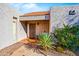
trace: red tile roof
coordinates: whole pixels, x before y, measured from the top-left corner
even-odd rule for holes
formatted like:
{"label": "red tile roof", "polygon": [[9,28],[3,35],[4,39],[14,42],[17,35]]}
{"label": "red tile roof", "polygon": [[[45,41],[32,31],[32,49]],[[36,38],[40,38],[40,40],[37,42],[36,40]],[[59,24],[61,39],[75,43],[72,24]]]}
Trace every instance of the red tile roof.
{"label": "red tile roof", "polygon": [[20,16],[22,17],[29,16],[33,16],[44,15],[49,15],[49,12],[47,11],[43,11],[45,12],[37,12],[27,13],[23,15]]}

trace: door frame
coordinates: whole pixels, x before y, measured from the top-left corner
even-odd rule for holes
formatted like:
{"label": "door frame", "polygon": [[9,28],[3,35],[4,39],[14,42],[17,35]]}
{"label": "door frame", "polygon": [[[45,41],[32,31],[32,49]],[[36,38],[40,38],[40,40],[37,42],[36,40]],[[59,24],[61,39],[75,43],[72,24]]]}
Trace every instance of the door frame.
{"label": "door frame", "polygon": [[30,30],[30,24],[35,24],[35,36],[36,34],[36,23],[28,23],[27,26],[27,35],[29,39],[30,37],[30,32],[31,28]]}

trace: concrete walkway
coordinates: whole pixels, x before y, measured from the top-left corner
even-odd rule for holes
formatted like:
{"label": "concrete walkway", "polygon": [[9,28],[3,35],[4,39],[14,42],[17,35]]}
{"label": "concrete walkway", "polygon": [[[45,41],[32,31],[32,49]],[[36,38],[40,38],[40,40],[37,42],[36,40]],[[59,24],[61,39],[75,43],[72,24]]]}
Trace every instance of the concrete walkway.
{"label": "concrete walkway", "polygon": [[[25,39],[21,41],[7,47],[1,50],[0,51],[0,56],[43,56],[47,56],[45,55],[44,55],[45,53],[44,54],[42,53],[39,51],[37,51],[39,50],[34,47],[28,45],[28,43],[32,42],[36,42],[33,40],[29,40],[28,42],[28,39]],[[51,53],[46,54],[50,56],[68,56],[68,54],[59,53],[59,52],[54,51]],[[75,56],[74,53],[73,56]],[[72,54],[71,52],[70,54]],[[68,53],[69,53],[69,52],[68,51]]]}
{"label": "concrete walkway", "polygon": [[0,51],[0,56],[42,56],[44,55],[36,52],[35,52],[33,48],[30,48],[26,47],[29,42],[28,43],[28,38],[27,40],[25,39],[12,45],[5,48],[1,50]]}
{"label": "concrete walkway", "polygon": [[0,56],[8,56],[12,54],[12,53],[23,45],[23,43],[19,42],[18,42],[14,44],[5,48],[1,50],[0,51]]}

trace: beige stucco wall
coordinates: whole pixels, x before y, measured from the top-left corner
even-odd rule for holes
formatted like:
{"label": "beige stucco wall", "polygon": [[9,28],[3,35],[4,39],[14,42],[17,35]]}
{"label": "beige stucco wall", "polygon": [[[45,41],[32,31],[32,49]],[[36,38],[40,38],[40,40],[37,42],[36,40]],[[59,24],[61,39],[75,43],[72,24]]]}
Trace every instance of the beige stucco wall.
{"label": "beige stucco wall", "polygon": [[[16,31],[17,37],[17,41],[19,41],[25,38],[27,38],[27,34],[24,28],[26,27],[27,25],[24,24],[26,23],[19,21],[19,18],[17,21],[17,33]],[[25,26],[25,27],[24,27],[24,26]]]}
{"label": "beige stucco wall", "polygon": [[[74,6],[56,6],[51,8],[51,10],[50,10],[50,32],[53,32],[56,27],[59,27],[60,28],[63,27],[63,22],[64,24],[74,24],[74,23],[79,23],[79,6],[75,5]],[[76,13],[75,15],[69,15],[69,12],[70,10],[75,10]],[[72,19],[74,18],[74,20],[71,20]],[[71,21],[70,20],[71,20]]]}
{"label": "beige stucco wall", "polygon": [[15,33],[16,35],[15,31],[16,33],[16,26],[15,28],[16,24],[17,23],[13,23],[14,19],[13,20],[13,16],[16,16],[16,18],[18,14],[17,14],[16,10],[12,9],[9,5],[9,4],[4,3],[6,4],[2,3],[0,3],[0,49],[1,49],[10,45],[16,42],[17,42],[16,37]]}

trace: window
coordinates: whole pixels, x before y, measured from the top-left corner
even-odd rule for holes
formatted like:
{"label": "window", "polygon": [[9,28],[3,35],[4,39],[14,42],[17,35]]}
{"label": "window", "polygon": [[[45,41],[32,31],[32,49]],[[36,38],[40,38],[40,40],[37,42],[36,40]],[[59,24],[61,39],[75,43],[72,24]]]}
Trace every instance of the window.
{"label": "window", "polygon": [[70,10],[69,13],[69,15],[75,15],[75,13],[76,15],[75,10]]}

